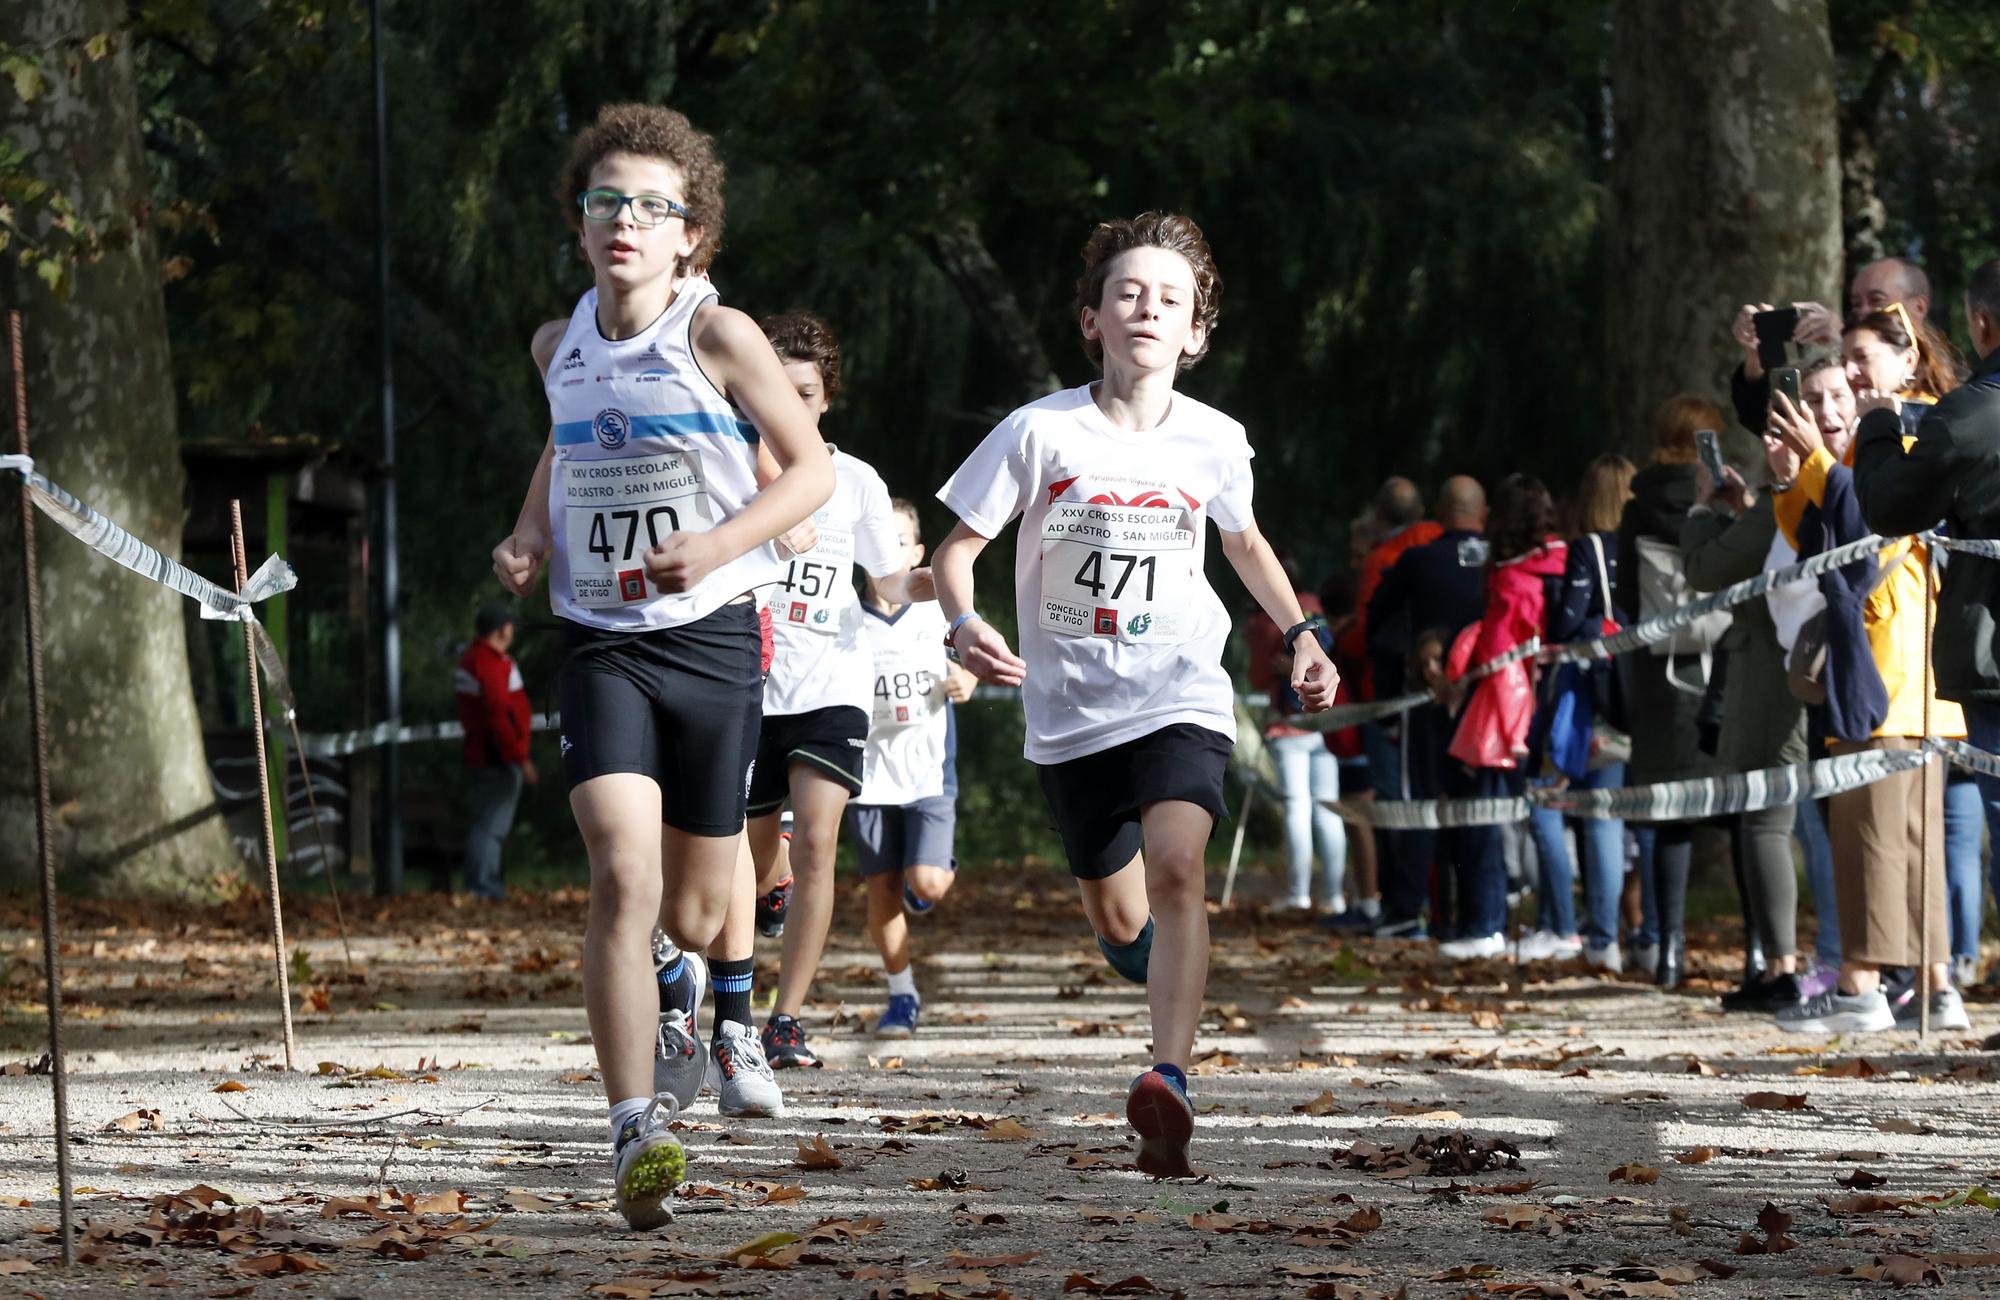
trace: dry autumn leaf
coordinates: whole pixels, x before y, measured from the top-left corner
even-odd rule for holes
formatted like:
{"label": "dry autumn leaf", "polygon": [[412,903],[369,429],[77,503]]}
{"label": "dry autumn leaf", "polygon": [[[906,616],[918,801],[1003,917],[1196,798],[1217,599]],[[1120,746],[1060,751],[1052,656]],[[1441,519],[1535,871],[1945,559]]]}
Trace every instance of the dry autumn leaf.
{"label": "dry autumn leaf", "polygon": [[1017,1142],[1027,1140],[1031,1135],[1028,1129],[1017,1120],[1010,1117],[1003,1117],[993,1122],[992,1126],[980,1134],[981,1138],[988,1141]]}
{"label": "dry autumn leaf", "polygon": [[1656,1167],[1634,1164],[1630,1164],[1611,1169],[1609,1177],[1610,1183],[1623,1182],[1635,1185],[1650,1185],[1658,1182],[1660,1170]]}
{"label": "dry autumn leaf", "polygon": [[236,1080],[230,1079],[216,1085],[211,1091],[218,1093],[235,1093],[248,1091],[248,1086]]}
{"label": "dry autumn leaf", "polygon": [[799,1139],[795,1164],[808,1171],[829,1171],[844,1168],[844,1163],[836,1154],[824,1134],[814,1135],[810,1142]]}
{"label": "dry autumn leaf", "polygon": [[1766,1091],[1749,1094],[1742,1099],[1743,1106],[1750,1109],[1791,1111],[1808,1109],[1807,1097],[1803,1094],[1784,1094]]}
{"label": "dry autumn leaf", "polygon": [[1321,1116],[1337,1113],[1344,1113],[1330,1090],[1323,1090],[1318,1096],[1306,1102],[1291,1107],[1293,1113]]}
{"label": "dry autumn leaf", "polygon": [[1688,1165],[1695,1165],[1705,1163],[1712,1159],[1719,1153],[1717,1148],[1710,1146],[1702,1145],[1694,1148],[1688,1152],[1671,1156],[1676,1162]]}
{"label": "dry autumn leaf", "polygon": [[236,1261],[235,1268],[245,1272],[269,1276],[329,1270],[332,1266],[311,1256],[292,1252],[276,1252],[267,1254],[247,1257]]}
{"label": "dry autumn leaf", "polygon": [[1074,1292],[1110,1296],[1168,1294],[1165,1290],[1144,1277],[1136,1275],[1108,1283],[1099,1281],[1089,1275],[1074,1271],[1066,1279],[1062,1288],[1065,1293]]}
{"label": "dry autumn leaf", "polygon": [[143,1108],[128,1113],[106,1123],[104,1131],[140,1132],[145,1131],[163,1131],[165,1127],[160,1110]]}

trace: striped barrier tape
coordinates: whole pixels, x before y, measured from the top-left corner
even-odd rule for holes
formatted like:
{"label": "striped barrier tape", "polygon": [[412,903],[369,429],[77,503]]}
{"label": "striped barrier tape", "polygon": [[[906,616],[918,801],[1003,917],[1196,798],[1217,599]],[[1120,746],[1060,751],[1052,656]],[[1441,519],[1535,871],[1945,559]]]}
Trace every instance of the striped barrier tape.
{"label": "striped barrier tape", "polygon": [[1694,821],[1787,805],[1847,792],[1923,766],[1935,756],[1971,771],[2000,777],[2000,758],[1958,740],[1931,738],[1922,749],[1869,750],[1796,765],[1639,786],[1590,790],[1548,787],[1531,788],[1525,797],[1425,800],[1326,800],[1321,803],[1346,819],[1392,830],[1428,830],[1521,822],[1537,806],[1579,818],[1641,822]]}
{"label": "striped barrier tape", "polygon": [[0,470],[11,470],[20,475],[41,512],[95,551],[148,579],[196,601],[205,620],[254,621],[253,605],[296,587],[298,575],[275,553],[265,560],[240,592],[230,591],[194,573],[139,539],[35,470],[29,456],[0,455]]}

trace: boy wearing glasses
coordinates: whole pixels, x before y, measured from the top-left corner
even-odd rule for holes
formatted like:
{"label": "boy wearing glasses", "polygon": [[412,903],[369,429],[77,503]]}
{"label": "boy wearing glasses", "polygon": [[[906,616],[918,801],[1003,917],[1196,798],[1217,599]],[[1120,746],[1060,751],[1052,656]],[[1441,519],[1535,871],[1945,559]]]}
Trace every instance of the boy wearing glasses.
{"label": "boy wearing glasses", "polygon": [[[782,576],[772,540],[826,502],[835,484],[827,452],[756,322],[717,303],[714,287],[689,273],[706,265],[721,240],[723,170],[709,137],[667,108],[610,105],[574,140],[559,188],[594,281],[569,318],[542,325],[531,347],[549,399],[552,429],[512,534],[493,550],[494,570],[513,593],[526,594],[547,559],[552,607],[567,629],[569,652],[558,674],[564,768],[590,864],[590,903],[582,964],[589,1021],[609,1104],[617,1207],[635,1230],[671,1221],[665,1201],[685,1170],[684,1155],[666,1127],[698,1092],[712,1057],[732,1113],[781,1113],[782,1104],[750,1022],[748,971],[715,969],[717,1027],[708,1053],[696,1049],[694,1016],[704,980],[698,953],[716,937],[731,905],[750,911],[752,880],[736,868],[762,695],[756,590]],[[650,940],[656,920],[684,955],[672,979],[656,979]],[[758,453],[767,445],[778,472],[758,491]],[[660,982],[681,998],[672,1015],[660,1016]],[[655,1040],[671,1037],[660,1071],[655,1072]]]}

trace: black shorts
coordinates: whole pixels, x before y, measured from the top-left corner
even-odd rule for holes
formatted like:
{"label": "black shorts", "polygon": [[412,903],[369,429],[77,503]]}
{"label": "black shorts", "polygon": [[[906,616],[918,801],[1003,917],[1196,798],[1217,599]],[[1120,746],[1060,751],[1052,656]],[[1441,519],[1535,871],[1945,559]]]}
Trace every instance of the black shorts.
{"label": "black shorts", "polygon": [[557,675],[563,768],[571,787],[606,774],[635,773],[651,777],[660,786],[663,823],[679,831],[700,836],[737,835],[744,822],[748,775],[757,742],[763,691],[756,603],[730,604],[691,624],[636,633],[606,631],[571,622],[568,628],[569,651]]}
{"label": "black shorts", "polygon": [[862,787],[865,744],[870,724],[870,714],[855,706],[832,706],[797,714],[771,715],[763,717],[749,789],[747,808],[749,816],[760,817],[779,810],[790,793],[789,766],[798,762],[847,789],[850,797],[858,795]]}
{"label": "black shorts", "polygon": [[1036,765],[1042,789],[1052,810],[1073,876],[1079,879],[1103,879],[1129,864],[1142,846],[1141,812],[1147,805],[1172,799],[1196,804],[1220,821],[1225,811],[1223,780],[1234,742],[1220,733],[1197,724],[1179,723],[1098,752],[1055,764]]}

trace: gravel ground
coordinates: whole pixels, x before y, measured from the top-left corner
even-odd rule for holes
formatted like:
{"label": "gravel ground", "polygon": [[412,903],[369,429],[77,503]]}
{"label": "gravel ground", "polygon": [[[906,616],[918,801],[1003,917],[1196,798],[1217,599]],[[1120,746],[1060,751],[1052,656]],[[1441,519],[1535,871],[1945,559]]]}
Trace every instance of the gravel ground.
{"label": "gravel ground", "polygon": [[[1198,1179],[1158,1184],[1131,1171],[1121,1094],[1147,1060],[1143,993],[1106,973],[1060,876],[977,872],[917,932],[925,1029],[908,1044],[869,1040],[881,984],[860,937],[858,896],[845,895],[810,1023],[826,1067],[783,1074],[789,1118],[722,1125],[707,1097],[681,1122],[691,1178],[670,1228],[635,1235],[610,1211],[604,1113],[576,979],[583,899],[572,891],[481,910],[436,899],[350,903],[355,966],[346,970],[324,905],[294,906],[299,1072],[283,1073],[268,952],[255,899],[207,912],[70,904],[66,924],[74,1172],[84,1265],[58,1269],[50,1080],[24,1071],[44,1048],[32,899],[0,900],[5,1005],[0,1086],[0,1291],[70,1297],[159,1288],[171,1295],[466,1296],[481,1294],[948,1296],[1211,1293],[1248,1296],[1829,1296],[1932,1280],[1953,1295],[1999,1289],[2000,1130],[1993,1124],[1996,1060],[1979,1046],[1997,1017],[1975,999],[1975,1032],[1922,1044],[1902,1033],[1802,1046],[1761,1020],[1715,1012],[1716,977],[1674,996],[1556,966],[1442,968],[1415,946],[1342,943],[1248,907],[1215,917],[1217,951],[1196,1082]],[[1697,971],[1722,976],[1725,956],[1716,943],[1697,952]]]}

